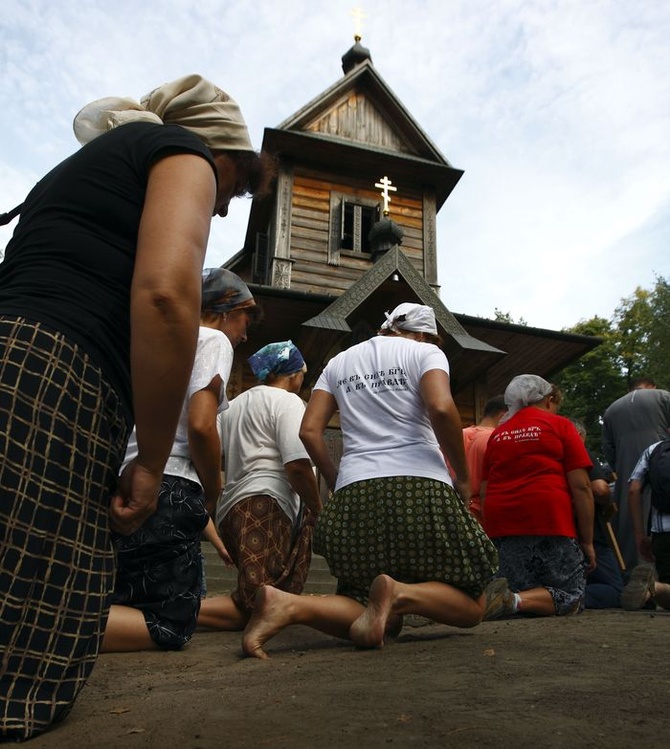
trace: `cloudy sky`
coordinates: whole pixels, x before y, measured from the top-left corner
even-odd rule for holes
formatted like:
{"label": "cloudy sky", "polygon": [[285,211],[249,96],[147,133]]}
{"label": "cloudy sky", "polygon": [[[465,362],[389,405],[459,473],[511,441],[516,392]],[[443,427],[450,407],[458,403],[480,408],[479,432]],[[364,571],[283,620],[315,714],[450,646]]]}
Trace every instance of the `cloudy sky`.
{"label": "cloudy sky", "polygon": [[[620,300],[639,286],[650,288],[656,275],[670,277],[670,3],[663,0],[206,0],[3,0],[0,36],[0,212],[19,204],[34,182],[78,146],[70,129],[73,116],[88,101],[112,94],[139,98],[157,85],[189,73],[199,72],[233,95],[242,106],[254,143],[260,148],[264,127],[274,127],[342,77],[341,57],[354,41],[353,6],[364,10],[363,40],[379,73],[450,162],[466,172],[438,216],[437,238],[442,301],[453,311],[493,318],[496,308],[537,327],[560,329],[597,314],[609,318]],[[250,202],[237,201],[228,218],[215,220],[206,261],[211,265],[222,263],[242,246]],[[0,230],[0,249],[11,236],[11,225]]]}

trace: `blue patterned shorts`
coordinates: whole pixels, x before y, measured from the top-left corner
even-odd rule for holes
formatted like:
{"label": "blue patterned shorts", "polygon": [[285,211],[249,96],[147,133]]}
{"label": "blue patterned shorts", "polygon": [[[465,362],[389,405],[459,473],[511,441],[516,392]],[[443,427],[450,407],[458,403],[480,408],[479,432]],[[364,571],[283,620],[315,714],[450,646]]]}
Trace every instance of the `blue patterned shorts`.
{"label": "blue patterned shorts", "polygon": [[557,616],[577,613],[583,608],[586,580],[585,576],[586,562],[580,547],[575,539],[562,536],[507,536],[492,539],[500,555],[500,570],[497,576],[507,578],[510,589],[516,592],[542,587],[548,590],[553,599]]}
{"label": "blue patterned shorts", "polygon": [[178,650],[189,641],[195,629],[200,606],[202,582],[202,568],[200,554],[201,535],[208,521],[202,488],[194,482],[181,477],[164,474],[159,492],[157,511],[132,535],[113,534],[118,560],[117,576],[112,603],[138,608],[143,613],[151,638],[162,650]]}

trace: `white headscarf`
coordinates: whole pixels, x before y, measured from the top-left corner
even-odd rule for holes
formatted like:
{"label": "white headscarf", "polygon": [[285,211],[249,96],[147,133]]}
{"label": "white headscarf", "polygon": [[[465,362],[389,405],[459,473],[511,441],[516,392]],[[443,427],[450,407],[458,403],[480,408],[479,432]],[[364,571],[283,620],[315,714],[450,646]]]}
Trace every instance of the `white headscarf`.
{"label": "white headscarf", "polygon": [[552,392],[553,386],[541,377],[537,375],[527,374],[523,374],[513,378],[506,388],[504,395],[504,400],[509,410],[501,419],[501,423],[506,421],[523,408],[539,403],[548,395]]}
{"label": "white headscarf", "polygon": [[107,131],[129,122],[144,121],[179,125],[194,133],[212,150],[230,150],[253,151],[248,131],[237,103],[226,93],[199,75],[193,74],[163,85],[146,94],[139,103],[130,98],[108,97],[94,101],[87,105],[76,115],[73,126],[76,137],[80,143],[85,144]]}
{"label": "white headscarf", "polygon": [[411,303],[401,303],[391,313],[385,312],[386,321],[382,324],[381,328],[385,330],[398,330],[414,332],[422,332],[437,335],[437,330],[434,310],[430,306]]}

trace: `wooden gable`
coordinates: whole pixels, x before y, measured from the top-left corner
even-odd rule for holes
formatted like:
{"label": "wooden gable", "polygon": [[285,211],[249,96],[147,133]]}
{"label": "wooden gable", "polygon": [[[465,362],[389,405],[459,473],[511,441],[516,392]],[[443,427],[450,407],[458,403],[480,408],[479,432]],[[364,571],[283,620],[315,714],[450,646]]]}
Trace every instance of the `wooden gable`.
{"label": "wooden gable", "polygon": [[393,151],[411,153],[413,152],[410,144],[392,126],[384,112],[379,110],[364,92],[354,90],[348,92],[328,110],[306,125],[306,131],[339,137],[351,141],[368,145],[373,145]]}
{"label": "wooden gable", "polygon": [[[413,302],[428,305],[434,310],[439,333],[444,338],[444,351],[455,366],[452,375],[452,386],[456,393],[470,379],[484,374],[505,352],[471,335],[449,311],[400,249],[396,246],[389,250],[354,284],[319,314],[304,322],[300,337],[324,364],[337,347],[346,348],[350,343],[372,337],[384,318],[384,314],[403,302]],[[468,377],[461,380],[457,373],[463,363],[462,369],[468,372]]]}
{"label": "wooden gable", "polygon": [[279,125],[277,129],[288,132],[317,133],[324,136],[415,156],[442,166],[452,167],[447,160],[376,70],[370,60],[365,60],[333,85]]}

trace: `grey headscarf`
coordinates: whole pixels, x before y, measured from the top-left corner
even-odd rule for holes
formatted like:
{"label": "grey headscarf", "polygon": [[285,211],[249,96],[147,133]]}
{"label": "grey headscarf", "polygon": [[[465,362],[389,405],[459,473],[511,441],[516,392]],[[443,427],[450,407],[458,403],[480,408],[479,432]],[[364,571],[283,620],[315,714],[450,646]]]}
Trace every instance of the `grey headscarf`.
{"label": "grey headscarf", "polygon": [[548,382],[538,375],[528,374],[523,374],[513,378],[506,388],[504,395],[504,400],[509,409],[506,415],[501,419],[501,423],[506,421],[519,411],[527,406],[539,403],[548,395],[552,392],[553,386]]}

